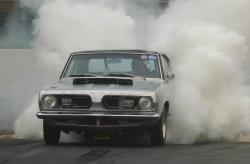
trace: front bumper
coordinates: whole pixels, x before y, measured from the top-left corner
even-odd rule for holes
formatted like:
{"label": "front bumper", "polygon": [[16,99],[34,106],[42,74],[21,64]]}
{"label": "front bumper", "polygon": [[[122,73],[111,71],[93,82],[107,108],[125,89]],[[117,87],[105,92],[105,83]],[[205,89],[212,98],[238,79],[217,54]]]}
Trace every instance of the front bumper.
{"label": "front bumper", "polygon": [[67,113],[49,112],[38,112],[37,115],[38,118],[43,119],[52,119],[69,118],[73,118],[71,119],[77,118],[92,117],[96,117],[101,118],[99,117],[117,118],[125,118],[142,119],[156,119],[160,118],[160,115],[158,113],[154,113],[142,114],[117,114],[99,113]]}
{"label": "front bumper", "polygon": [[47,112],[38,112],[37,115],[38,118],[46,120],[48,123],[59,128],[69,130],[84,130],[88,129],[99,130],[111,129],[109,130],[118,129],[125,129],[136,128],[149,127],[155,124],[160,119],[160,115],[157,113],[152,112],[141,114],[136,114],[106,113],[69,113]]}

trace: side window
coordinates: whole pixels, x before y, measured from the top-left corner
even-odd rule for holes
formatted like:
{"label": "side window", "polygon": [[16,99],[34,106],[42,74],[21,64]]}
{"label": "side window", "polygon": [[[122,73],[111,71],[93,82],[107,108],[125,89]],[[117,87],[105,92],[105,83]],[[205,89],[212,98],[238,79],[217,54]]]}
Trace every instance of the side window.
{"label": "side window", "polygon": [[163,70],[164,76],[166,76],[166,73],[170,72],[170,68],[169,59],[163,54],[161,55]]}

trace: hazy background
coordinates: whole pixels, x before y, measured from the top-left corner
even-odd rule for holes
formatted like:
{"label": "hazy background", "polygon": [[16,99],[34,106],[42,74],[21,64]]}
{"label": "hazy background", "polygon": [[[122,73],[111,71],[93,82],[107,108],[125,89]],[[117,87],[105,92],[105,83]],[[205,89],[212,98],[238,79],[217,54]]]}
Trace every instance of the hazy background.
{"label": "hazy background", "polygon": [[[250,23],[247,15],[250,15],[250,0],[171,0],[168,5],[161,5],[160,1],[104,0],[55,0],[47,1],[23,0],[21,7],[28,8],[27,11],[31,12],[33,19],[27,23],[5,23],[4,32],[1,38],[1,46],[10,47],[16,45],[32,48],[33,50],[20,50],[16,51],[2,50],[0,58],[1,62],[0,68],[1,76],[1,91],[0,122],[3,128],[14,129],[17,138],[41,138],[41,121],[36,118],[34,114],[38,111],[36,91],[45,83],[56,81],[70,52],[79,50],[102,49],[126,49],[137,48],[164,51],[170,57],[173,69],[176,74],[174,82],[174,90],[170,109],[171,115],[168,126],[168,142],[175,143],[193,143],[199,141],[238,141],[240,135],[246,135],[250,133],[250,110],[249,67]],[[23,14],[17,14],[17,17],[9,17],[9,22],[20,22],[18,16]]]}

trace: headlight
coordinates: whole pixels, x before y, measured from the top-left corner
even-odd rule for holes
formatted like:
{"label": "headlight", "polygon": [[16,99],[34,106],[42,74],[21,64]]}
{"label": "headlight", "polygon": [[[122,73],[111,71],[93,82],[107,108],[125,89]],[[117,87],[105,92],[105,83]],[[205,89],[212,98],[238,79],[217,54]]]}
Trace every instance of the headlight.
{"label": "headlight", "polygon": [[52,108],[56,106],[57,102],[57,98],[55,96],[49,95],[47,96],[45,96],[43,101],[44,105],[48,108]]}
{"label": "headlight", "polygon": [[151,108],[152,106],[152,99],[149,97],[141,97],[139,101],[139,105],[140,109],[145,110],[147,110]]}

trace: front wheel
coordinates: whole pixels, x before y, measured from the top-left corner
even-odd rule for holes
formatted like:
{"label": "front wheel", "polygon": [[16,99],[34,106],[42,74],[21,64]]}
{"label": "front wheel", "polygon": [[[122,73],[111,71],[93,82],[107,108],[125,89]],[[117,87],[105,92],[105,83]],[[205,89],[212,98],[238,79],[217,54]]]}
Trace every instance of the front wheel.
{"label": "front wheel", "polygon": [[60,131],[59,129],[52,126],[47,123],[45,122],[47,121],[43,121],[43,128],[44,140],[45,144],[50,145],[57,145],[59,143],[60,137]]}
{"label": "front wheel", "polygon": [[167,114],[164,112],[161,117],[158,123],[154,126],[152,128],[150,131],[150,140],[152,145],[159,146],[164,145],[166,143],[167,129]]}

